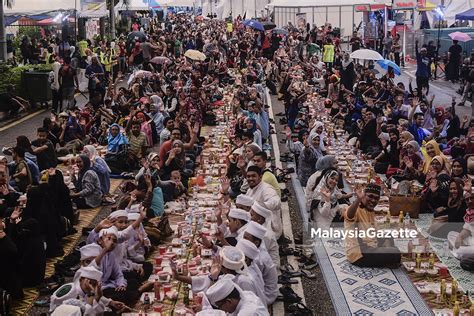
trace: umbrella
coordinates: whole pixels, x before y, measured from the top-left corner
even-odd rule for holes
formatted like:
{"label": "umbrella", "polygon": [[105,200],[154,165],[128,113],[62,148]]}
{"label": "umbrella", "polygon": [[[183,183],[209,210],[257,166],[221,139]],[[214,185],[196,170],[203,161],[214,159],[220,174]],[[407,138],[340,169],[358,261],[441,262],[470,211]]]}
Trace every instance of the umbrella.
{"label": "umbrella", "polygon": [[472,40],[472,39],[468,34],[461,32],[457,31],[457,32],[450,33],[449,36],[452,40],[456,40],[462,42],[466,42]]}
{"label": "umbrella", "polygon": [[206,59],[206,55],[199,51],[190,49],[185,52],[184,56],[191,59],[192,60],[204,61]]}
{"label": "umbrella", "polygon": [[398,65],[392,61],[390,60],[384,59],[386,60],[378,60],[377,63],[382,69],[386,70],[390,67],[393,69],[394,73],[395,74],[399,76],[401,75],[401,71]]}
{"label": "umbrella", "polygon": [[150,60],[151,63],[158,64],[162,64],[160,65],[167,64],[171,64],[171,60],[167,57],[163,56],[156,56]]}
{"label": "umbrella", "polygon": [[129,42],[134,40],[137,41],[141,41],[145,39],[146,39],[146,34],[142,32],[136,31],[135,31],[128,34],[127,39]]}
{"label": "umbrella", "polygon": [[259,21],[253,20],[245,20],[244,19],[243,24],[257,30],[261,31],[265,31],[265,29],[263,25]]}
{"label": "umbrella", "polygon": [[270,21],[265,21],[261,23],[263,26],[265,30],[270,30],[276,28],[276,24]]}
{"label": "umbrella", "polygon": [[276,34],[283,35],[287,36],[289,34],[288,30],[281,28],[276,28],[271,31]]}
{"label": "umbrella", "polygon": [[367,60],[373,60],[377,61],[379,60],[383,60],[383,57],[377,52],[373,50],[367,49],[360,49],[351,53],[350,56],[352,59]]}

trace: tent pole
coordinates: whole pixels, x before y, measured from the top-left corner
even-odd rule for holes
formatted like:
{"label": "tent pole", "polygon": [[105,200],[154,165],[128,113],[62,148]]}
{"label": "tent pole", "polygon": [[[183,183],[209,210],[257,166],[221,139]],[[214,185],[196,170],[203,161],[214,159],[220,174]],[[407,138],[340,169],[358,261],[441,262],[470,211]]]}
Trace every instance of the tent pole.
{"label": "tent pole", "polygon": [[[339,28],[341,31],[342,25],[342,6],[339,6]],[[341,36],[340,34],[339,38]]]}
{"label": "tent pole", "polygon": [[351,37],[354,31],[355,14],[355,7],[353,4],[352,9],[352,30]]}
{"label": "tent pole", "polygon": [[384,8],[384,35],[387,34],[388,30],[388,16],[387,18],[388,12],[387,5],[385,5]]}
{"label": "tent pole", "polygon": [[0,61],[4,61],[4,63],[7,59],[7,49],[5,31],[5,22],[4,17],[5,19],[4,12],[4,1],[0,0],[1,1],[0,6]]}
{"label": "tent pole", "polygon": [[256,20],[257,17],[257,0],[254,0],[254,9],[255,15],[254,16]]}
{"label": "tent pole", "polygon": [[326,18],[325,25],[328,21],[328,8],[326,5]]}
{"label": "tent pole", "polygon": [[312,23],[314,26],[315,22],[315,8],[313,5],[312,10]]}

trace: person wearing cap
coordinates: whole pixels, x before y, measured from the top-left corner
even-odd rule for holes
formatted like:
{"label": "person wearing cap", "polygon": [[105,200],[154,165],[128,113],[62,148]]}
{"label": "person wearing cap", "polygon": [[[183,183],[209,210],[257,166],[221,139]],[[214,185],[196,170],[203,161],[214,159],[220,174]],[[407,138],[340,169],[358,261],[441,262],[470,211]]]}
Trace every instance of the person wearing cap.
{"label": "person wearing cap", "polygon": [[223,234],[229,243],[235,245],[236,241],[235,239],[243,234],[243,230],[244,231],[247,224],[250,220],[250,216],[249,212],[241,209],[235,208],[231,208],[227,215],[228,221],[228,226],[222,220],[222,218],[218,212],[217,217],[217,222],[219,229]]}
{"label": "person wearing cap", "polygon": [[212,265],[210,269],[210,273],[206,275],[190,276],[179,274],[175,262],[170,263],[174,279],[191,285],[192,291],[196,293],[202,292],[209,288],[212,284],[222,278],[230,278],[243,289],[250,291],[254,293],[258,293],[258,287],[253,282],[248,273],[245,263],[245,256],[242,251],[232,246],[225,246],[220,249],[218,256],[213,257]]}
{"label": "person wearing cap", "polygon": [[[143,263],[145,260],[145,255],[148,251],[151,245],[151,243],[144,229],[142,224],[140,224],[139,229],[135,230],[133,235],[127,242],[127,252],[128,258],[134,262]],[[130,226],[139,218],[140,214],[138,213],[128,213],[127,218],[128,216],[128,222]]]}
{"label": "person wearing cap", "polygon": [[[130,216],[134,219],[130,226],[129,223],[129,214],[124,210],[118,210],[111,213],[108,218],[113,224],[117,231],[117,244],[113,251],[114,256],[119,263],[122,272],[127,281],[136,280],[142,281],[143,279],[148,278],[152,270],[152,265],[147,262],[141,264],[133,262],[128,256],[128,251],[130,246],[133,246],[129,242],[140,228],[142,220],[144,219],[144,212]],[[96,228],[88,235],[88,242],[97,241]],[[100,236],[101,229],[98,236]]]}
{"label": "person wearing cap", "polygon": [[272,214],[271,210],[267,209],[265,206],[258,202],[254,202],[251,208],[250,212],[250,216],[251,220],[263,226],[267,229],[264,239],[264,243],[269,253],[272,257],[274,262],[280,262],[279,251],[278,243],[273,232],[271,228]]}
{"label": "person wearing cap", "polygon": [[[399,249],[390,245],[385,245],[391,240],[378,240],[370,237],[358,238],[358,236],[348,236],[345,241],[346,253],[348,261],[357,266],[362,267],[398,267],[401,260],[401,255]],[[347,232],[365,231],[366,232],[370,229],[377,229],[375,218],[374,210],[380,200],[381,188],[378,184],[369,183],[363,191],[360,187],[355,193],[356,199],[347,209],[344,214],[344,227]]]}
{"label": "person wearing cap", "polygon": [[84,315],[103,315],[106,307],[109,306],[118,311],[122,311],[125,307],[123,303],[109,299],[103,296],[102,290],[100,284],[102,279],[103,273],[94,267],[93,266],[79,268],[79,278],[74,281],[75,282],[65,284],[60,287],[51,295],[50,304],[50,312],[54,312],[59,305],[68,305],[79,306]]}
{"label": "person wearing cap", "polygon": [[244,194],[240,194],[236,197],[235,204],[236,208],[241,209],[248,211],[250,211],[251,207],[254,203],[255,201],[250,197]]}
{"label": "person wearing cap", "polygon": [[244,232],[243,239],[250,241],[259,249],[259,253],[257,257],[254,261],[255,265],[260,269],[264,282],[264,291],[267,298],[267,302],[273,303],[276,299],[278,295],[278,269],[280,262],[275,262],[274,258],[272,258],[266,248],[264,241],[267,231],[265,227],[253,221],[251,221]]}
{"label": "person wearing cap", "polygon": [[205,294],[208,300],[215,310],[216,309],[221,310],[225,312],[229,315],[242,316],[250,315],[257,316],[268,316],[269,314],[267,309],[263,302],[252,292],[243,290],[230,279],[221,279],[212,286],[208,288]]}
{"label": "person wearing cap", "polygon": [[235,247],[238,249],[245,255],[245,261],[247,268],[248,273],[250,277],[254,282],[257,291],[256,295],[261,299],[261,301],[267,304],[267,297],[264,290],[264,282],[262,274],[259,267],[256,265],[255,261],[258,257],[259,253],[259,249],[251,242],[245,239],[240,239]]}

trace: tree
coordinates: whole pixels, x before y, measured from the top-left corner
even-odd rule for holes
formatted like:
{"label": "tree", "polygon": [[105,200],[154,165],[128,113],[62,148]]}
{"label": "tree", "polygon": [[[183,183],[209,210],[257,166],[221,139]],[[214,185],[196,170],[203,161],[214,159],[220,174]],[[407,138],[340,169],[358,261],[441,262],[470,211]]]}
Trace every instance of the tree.
{"label": "tree", "polygon": [[5,26],[4,3],[8,8],[11,8],[14,1],[10,0],[0,0],[0,61],[6,61],[7,59],[7,47],[6,43]]}

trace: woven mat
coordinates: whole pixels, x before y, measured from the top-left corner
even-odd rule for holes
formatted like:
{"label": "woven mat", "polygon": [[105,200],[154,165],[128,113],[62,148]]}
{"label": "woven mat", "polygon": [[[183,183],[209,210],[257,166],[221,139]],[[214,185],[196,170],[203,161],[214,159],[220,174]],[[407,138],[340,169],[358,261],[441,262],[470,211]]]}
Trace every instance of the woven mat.
{"label": "woven mat", "polygon": [[[72,252],[72,251],[79,241],[82,235],[82,228],[90,225],[103,208],[102,206],[93,209],[83,210],[80,211],[79,224],[74,227],[79,231],[62,239],[64,254],[65,256],[47,259],[45,278],[51,277],[55,272],[54,264]],[[13,301],[12,308],[12,315],[18,316],[27,314],[39,296],[39,291],[35,287],[31,288],[24,288],[24,299]],[[111,179],[110,192],[115,192],[123,181],[122,179]]]}

